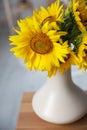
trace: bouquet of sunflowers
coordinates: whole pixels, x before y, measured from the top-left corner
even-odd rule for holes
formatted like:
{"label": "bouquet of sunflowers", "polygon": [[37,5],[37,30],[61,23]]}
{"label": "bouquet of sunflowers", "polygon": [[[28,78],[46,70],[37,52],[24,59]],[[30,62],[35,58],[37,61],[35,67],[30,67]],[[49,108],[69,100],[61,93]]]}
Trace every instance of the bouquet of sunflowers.
{"label": "bouquet of sunflowers", "polygon": [[45,8],[41,6],[39,10],[34,10],[33,12],[33,16],[22,19],[17,22],[18,23],[19,29],[17,30],[15,29],[16,34],[14,35],[9,37],[12,46],[11,50],[14,54],[15,56],[19,58],[23,58],[26,65],[28,69],[33,70],[47,71],[49,77],[55,75],[58,69],[60,73],[63,73],[68,70],[71,66],[72,65],[77,65],[79,69],[86,70],[87,66],[87,0],[71,0],[68,4],[66,9],[63,8],[63,5],[60,4],[60,0],[56,0],[56,1],[49,6],[50,7]]}

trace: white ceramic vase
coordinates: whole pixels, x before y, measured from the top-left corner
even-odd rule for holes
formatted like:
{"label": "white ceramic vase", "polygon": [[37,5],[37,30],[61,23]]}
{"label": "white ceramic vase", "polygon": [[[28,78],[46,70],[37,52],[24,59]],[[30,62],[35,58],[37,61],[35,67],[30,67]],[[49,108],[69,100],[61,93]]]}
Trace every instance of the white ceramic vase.
{"label": "white ceramic vase", "polygon": [[47,81],[44,86],[43,86],[37,91],[33,97],[32,102],[33,109],[36,114],[42,119],[51,123],[62,124],[66,124],[74,122],[78,120],[82,117],[87,113],[87,96],[83,90],[82,90],[78,87],[72,82],[70,70],[69,71],[65,73],[62,75],[58,73],[54,77],[50,78],[47,78]]}

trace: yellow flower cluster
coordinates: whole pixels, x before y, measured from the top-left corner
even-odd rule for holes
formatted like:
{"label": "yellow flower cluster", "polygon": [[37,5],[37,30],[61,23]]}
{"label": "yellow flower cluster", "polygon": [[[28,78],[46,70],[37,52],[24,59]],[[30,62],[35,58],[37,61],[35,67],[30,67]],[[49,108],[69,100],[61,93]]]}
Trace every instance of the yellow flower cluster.
{"label": "yellow flower cluster", "polygon": [[[67,15],[71,15],[72,18],[73,16],[74,23],[73,21],[73,25],[77,24],[76,25],[75,27],[77,28],[78,32],[73,38],[73,42],[72,40],[75,49],[73,51],[77,50],[76,51],[76,55],[78,59],[78,63],[77,64],[80,70],[81,69],[86,70],[87,68],[87,0],[71,0],[69,4],[68,10],[67,13],[68,11]],[[75,35],[75,33],[76,29],[72,29]],[[73,34],[70,35],[73,36]],[[71,7],[71,11],[70,9]]]}
{"label": "yellow flower cluster", "polygon": [[85,0],[71,0],[69,4],[65,10],[63,9],[63,5],[60,4],[60,0],[56,0],[56,1],[49,6],[50,7],[45,8],[41,6],[40,10],[34,10],[33,15],[33,16],[22,19],[17,22],[18,24],[19,30],[15,30],[16,34],[12,36],[9,37],[10,42],[11,41],[10,45],[15,46],[11,48],[11,50],[17,58],[23,58],[26,65],[28,69],[33,70],[47,71],[49,77],[56,74],[57,70],[59,70],[61,74],[62,73],[68,70],[71,66],[72,65],[78,65],[80,69],[81,68],[86,69],[87,67],[87,35],[86,30],[87,14],[86,16],[87,10],[87,4]]}

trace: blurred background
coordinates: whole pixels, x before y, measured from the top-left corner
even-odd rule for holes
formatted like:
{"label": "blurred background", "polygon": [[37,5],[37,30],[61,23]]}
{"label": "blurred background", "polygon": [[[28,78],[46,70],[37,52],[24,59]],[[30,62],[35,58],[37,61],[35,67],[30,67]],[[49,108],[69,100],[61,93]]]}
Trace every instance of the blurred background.
{"label": "blurred background", "polygon": [[[23,63],[21,59],[18,59],[15,57],[13,55],[9,50],[10,49],[8,37],[9,37],[9,35],[13,34],[13,32],[12,28],[17,26],[16,21],[21,18],[25,18],[27,16],[32,15],[32,13],[33,9],[38,8],[39,10],[40,5],[46,6],[50,5],[51,2],[53,2],[53,0],[0,0],[0,130],[15,130],[18,116],[20,105],[22,98],[23,93],[26,92],[35,91],[39,88],[45,83],[46,79],[46,73],[38,72],[31,71],[27,70]],[[79,72],[75,66],[73,67],[72,68],[72,79],[74,83],[84,90],[87,90],[87,73],[82,73],[80,70]],[[61,1],[65,3],[66,6],[68,1],[68,0],[63,0]]]}

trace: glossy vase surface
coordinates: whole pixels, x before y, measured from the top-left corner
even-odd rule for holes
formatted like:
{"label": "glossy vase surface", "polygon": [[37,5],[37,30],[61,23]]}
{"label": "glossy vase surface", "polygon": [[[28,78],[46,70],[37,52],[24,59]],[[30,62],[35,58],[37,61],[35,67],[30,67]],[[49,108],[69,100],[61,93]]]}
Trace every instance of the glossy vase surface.
{"label": "glossy vase surface", "polygon": [[87,96],[83,90],[82,90],[78,87],[72,82],[70,70],[63,74],[62,75],[57,72],[57,73],[54,77],[48,78],[47,79],[46,83],[35,93],[32,100],[32,104],[34,112],[42,119],[51,123],[62,124],[66,124],[74,122],[78,120],[82,117],[87,113]]}

